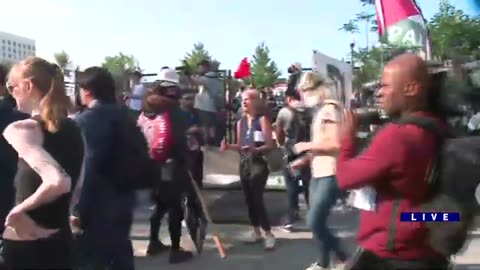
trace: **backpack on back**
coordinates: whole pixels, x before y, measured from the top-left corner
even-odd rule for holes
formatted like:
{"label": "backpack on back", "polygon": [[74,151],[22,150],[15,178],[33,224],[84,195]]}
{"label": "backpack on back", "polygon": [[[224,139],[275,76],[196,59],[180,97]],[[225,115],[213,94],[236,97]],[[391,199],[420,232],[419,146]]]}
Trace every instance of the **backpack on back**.
{"label": "backpack on back", "polygon": [[125,116],[115,123],[115,137],[114,146],[116,154],[114,155],[116,167],[114,180],[119,190],[126,191],[148,189],[153,188],[162,175],[160,169],[150,157],[148,144],[145,137],[138,126],[135,119],[129,116]]}
{"label": "backpack on back", "polygon": [[314,108],[305,108],[301,109],[291,109],[294,114],[294,122],[296,133],[294,138],[295,142],[306,142],[310,140],[310,134],[311,126],[313,119],[314,111],[313,113]]}
{"label": "backpack on back", "polygon": [[431,198],[420,206],[421,210],[427,212],[453,212],[460,213],[460,222],[431,222],[425,223],[429,233],[428,241],[431,247],[438,252],[446,256],[454,255],[461,251],[468,239],[468,232],[471,228],[473,224],[475,215],[480,212],[479,203],[476,198],[476,192],[480,184],[480,175],[479,171],[480,161],[480,137],[469,137],[453,138],[442,132],[443,129],[439,126],[435,120],[424,117],[405,117],[395,122],[399,124],[408,124],[415,125],[430,132],[437,134],[441,140],[438,157],[429,174],[428,180],[431,187]]}

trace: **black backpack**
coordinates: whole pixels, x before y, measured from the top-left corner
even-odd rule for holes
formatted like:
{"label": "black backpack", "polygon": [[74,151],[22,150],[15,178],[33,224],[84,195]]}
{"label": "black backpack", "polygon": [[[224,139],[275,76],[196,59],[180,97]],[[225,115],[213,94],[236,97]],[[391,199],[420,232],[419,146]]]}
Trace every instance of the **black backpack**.
{"label": "black backpack", "polygon": [[446,212],[455,212],[460,213],[461,218],[460,222],[431,222],[425,223],[429,233],[428,241],[431,247],[438,252],[446,256],[450,256],[459,253],[465,245],[468,239],[468,233],[474,222],[475,215],[479,213],[480,208],[475,196],[475,193],[480,183],[480,137],[468,137],[454,138],[450,135],[441,131],[445,129],[440,127],[436,121],[430,118],[422,117],[405,117],[394,122],[401,124],[410,124],[415,125],[428,131],[437,134],[441,140],[438,156],[430,171],[428,179],[431,189],[431,196],[429,200],[421,205],[421,210],[427,212],[433,212],[437,211]]}
{"label": "black backpack", "polygon": [[148,144],[140,128],[137,126],[136,119],[127,113],[116,122],[114,129],[116,133],[114,136],[114,144],[115,171],[113,180],[118,189],[124,191],[140,190],[153,188],[160,181],[161,175],[160,166],[149,156]]}
{"label": "black backpack", "polygon": [[306,142],[310,140],[310,134],[311,126],[313,119],[313,110],[312,108],[298,109],[293,109],[292,107],[291,111],[293,112],[294,116],[294,122],[296,133],[295,139],[294,137],[295,142]]}

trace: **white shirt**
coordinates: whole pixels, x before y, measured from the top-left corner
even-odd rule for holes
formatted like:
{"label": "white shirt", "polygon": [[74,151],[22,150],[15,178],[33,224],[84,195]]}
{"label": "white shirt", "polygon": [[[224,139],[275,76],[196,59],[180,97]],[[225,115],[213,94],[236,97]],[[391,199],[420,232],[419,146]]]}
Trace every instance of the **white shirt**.
{"label": "white shirt", "polygon": [[129,101],[129,108],[136,111],[140,111],[142,107],[143,96],[145,95],[146,89],[142,83],[140,83],[135,85],[134,85],[132,89],[131,94]]}
{"label": "white shirt", "polygon": [[[341,123],[341,116],[339,111],[334,104],[326,104],[318,111],[314,118],[312,125],[312,135],[312,141],[316,143],[320,143],[332,140],[340,140],[339,127]],[[311,165],[312,175],[315,178],[331,176],[336,174],[336,160],[337,158],[335,154],[314,154]]]}

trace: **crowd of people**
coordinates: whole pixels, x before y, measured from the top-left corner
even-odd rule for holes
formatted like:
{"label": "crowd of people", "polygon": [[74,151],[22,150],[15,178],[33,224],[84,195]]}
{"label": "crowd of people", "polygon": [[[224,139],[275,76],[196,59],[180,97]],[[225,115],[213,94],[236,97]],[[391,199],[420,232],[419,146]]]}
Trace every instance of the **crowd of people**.
{"label": "crowd of people", "polygon": [[[137,189],[150,188],[155,207],[150,220],[150,237],[147,253],[152,256],[168,250],[170,263],[180,263],[193,259],[193,253],[181,248],[182,220],[195,225],[199,239],[205,238],[207,222],[193,185],[203,186],[203,145],[215,145],[217,119],[225,106],[225,98],[218,80],[210,70],[208,61],[199,64],[199,74],[189,78],[200,90],[182,89],[175,69],[162,68],[157,81],[150,89],[142,85],[140,72],[132,75],[132,91],[124,103],[118,103],[113,76],[103,67],[90,67],[81,72],[77,79],[80,110],[72,114],[70,98],[66,96],[62,71],[55,65],[37,57],[31,57],[15,64],[10,71],[0,71],[0,152],[1,181],[0,198],[0,223],[3,236],[1,244],[1,267],[8,269],[134,269],[134,256],[130,237]],[[287,229],[300,218],[299,206],[300,180],[308,207],[307,222],[313,234],[317,258],[307,270],[330,269],[332,254],[338,266],[345,264],[349,270],[447,269],[449,257],[436,251],[427,241],[428,231],[421,223],[403,223],[399,221],[399,213],[417,210],[430,196],[428,183],[423,180],[429,176],[430,166],[436,157],[441,139],[429,131],[413,125],[392,122],[382,127],[363,150],[359,151],[356,137],[358,129],[357,114],[345,108],[316,72],[306,72],[295,87],[286,91],[284,108],[279,111],[274,123],[266,113],[264,100],[256,89],[245,89],[241,94],[241,113],[236,122],[237,141],[230,143],[223,140],[219,148],[224,151],[237,151],[240,155],[239,173],[252,230],[247,243],[263,243],[267,251],[275,249],[275,237],[263,197],[270,168],[267,155],[275,146],[283,149],[286,166],[284,173],[289,203]],[[393,59],[384,68],[381,86],[376,96],[381,107],[392,118],[414,117],[427,118],[446,130],[446,122],[431,109],[428,71],[425,62],[416,55],[404,54]],[[359,248],[355,254],[349,254],[327,226],[327,219],[338,199],[345,199],[346,191],[358,189],[373,186],[374,206],[361,211],[358,240]],[[166,213],[171,241],[170,247],[159,240],[159,228]],[[130,175],[139,175],[145,171],[143,179],[129,179]],[[148,161],[140,162],[142,154],[148,155]],[[127,123],[134,123],[139,129],[131,128]],[[126,166],[127,159],[135,165]]]}

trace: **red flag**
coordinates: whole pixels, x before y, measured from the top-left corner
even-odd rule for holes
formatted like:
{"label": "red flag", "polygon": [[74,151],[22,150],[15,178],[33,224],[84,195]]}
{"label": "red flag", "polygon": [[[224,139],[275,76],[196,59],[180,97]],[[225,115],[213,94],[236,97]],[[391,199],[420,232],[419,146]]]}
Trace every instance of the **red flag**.
{"label": "red flag", "polygon": [[238,70],[234,72],[234,78],[237,79],[241,79],[246,78],[251,76],[251,72],[250,65],[248,61],[248,58],[244,58],[240,63],[237,69]]}
{"label": "red flag", "polygon": [[423,48],[428,60],[430,52],[428,32],[426,25],[426,22],[420,9],[415,0],[376,0],[375,3],[380,41],[385,44],[404,47],[416,47]]}

